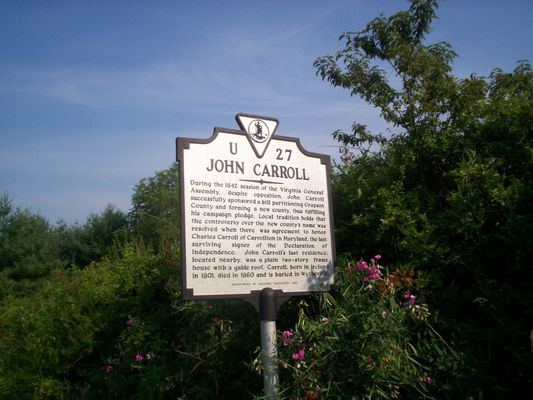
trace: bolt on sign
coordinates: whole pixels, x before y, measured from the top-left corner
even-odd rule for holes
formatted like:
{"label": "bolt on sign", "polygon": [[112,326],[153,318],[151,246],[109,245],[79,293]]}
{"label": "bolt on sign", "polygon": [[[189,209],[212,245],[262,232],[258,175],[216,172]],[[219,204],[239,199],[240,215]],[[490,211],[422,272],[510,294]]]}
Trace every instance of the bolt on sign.
{"label": "bolt on sign", "polygon": [[212,136],[206,139],[176,138],[180,178],[181,224],[181,244],[183,295],[185,299],[202,299],[232,297],[252,299],[263,289],[268,288],[288,296],[306,294],[313,291],[328,290],[333,281],[334,257],[334,243],[330,181],[330,158],[326,155],[311,153],[302,148],[299,139],[274,135],[279,122],[275,118],[239,113],[236,117],[240,130],[215,128]]}

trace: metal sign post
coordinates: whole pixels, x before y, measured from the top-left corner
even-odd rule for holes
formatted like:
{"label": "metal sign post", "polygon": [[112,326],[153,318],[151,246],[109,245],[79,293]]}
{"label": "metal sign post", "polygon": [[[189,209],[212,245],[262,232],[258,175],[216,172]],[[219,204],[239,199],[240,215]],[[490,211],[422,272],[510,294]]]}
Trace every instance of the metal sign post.
{"label": "metal sign post", "polygon": [[261,346],[263,354],[263,364],[264,368],[263,377],[266,398],[269,400],[277,399],[278,395],[279,383],[277,355],[276,317],[277,313],[275,292],[271,288],[266,288],[261,291],[259,300],[260,310],[260,318]]}
{"label": "metal sign post", "polygon": [[290,297],[328,289],[333,282],[334,258],[333,212],[330,185],[330,158],[326,155],[311,153],[302,148],[299,139],[275,135],[279,121],[275,118],[239,113],[236,117],[240,130],[216,128],[209,139],[176,138],[180,177],[181,233],[181,262],[183,297],[187,300],[238,298],[251,302],[260,313],[265,372],[265,394],[272,399],[277,396],[278,379],[276,356],[276,314],[283,301]]}

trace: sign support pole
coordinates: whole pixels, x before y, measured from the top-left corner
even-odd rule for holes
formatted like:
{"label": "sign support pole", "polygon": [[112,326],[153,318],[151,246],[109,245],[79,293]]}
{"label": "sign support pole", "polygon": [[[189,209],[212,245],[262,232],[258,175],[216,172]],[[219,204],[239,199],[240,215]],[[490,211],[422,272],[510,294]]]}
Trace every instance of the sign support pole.
{"label": "sign support pole", "polygon": [[265,288],[261,290],[259,298],[261,341],[263,356],[263,361],[264,369],[263,374],[265,397],[269,400],[276,400],[278,397],[279,383],[277,359],[276,316],[277,312],[276,307],[276,298],[274,290],[270,288]]}

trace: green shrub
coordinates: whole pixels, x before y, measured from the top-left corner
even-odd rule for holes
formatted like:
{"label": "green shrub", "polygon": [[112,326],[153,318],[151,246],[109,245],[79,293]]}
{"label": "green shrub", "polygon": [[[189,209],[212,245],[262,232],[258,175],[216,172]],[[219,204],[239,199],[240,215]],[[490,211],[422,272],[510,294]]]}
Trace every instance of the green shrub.
{"label": "green shrub", "polygon": [[415,296],[416,282],[411,272],[387,272],[379,263],[380,256],[376,256],[368,263],[362,260],[357,262],[342,260],[336,272],[336,287],[332,292],[320,295],[318,308],[313,308],[307,301],[301,301],[300,318],[294,328],[280,331],[278,340],[281,392],[282,398],[301,399],[335,398],[342,399],[445,398],[452,388],[457,394],[454,382],[462,367],[462,356],[454,351],[442,338],[430,324],[430,310]]}
{"label": "green shrub", "polygon": [[177,266],[139,245],[129,244],[113,256],[80,270],[55,271],[41,289],[26,298],[9,297],[4,303],[4,310],[0,317],[0,399],[87,399],[118,398],[139,399],[212,398],[225,399],[244,398],[261,390],[260,379],[247,368],[259,341],[257,316],[252,307],[244,302],[204,302],[186,303],[182,301]]}

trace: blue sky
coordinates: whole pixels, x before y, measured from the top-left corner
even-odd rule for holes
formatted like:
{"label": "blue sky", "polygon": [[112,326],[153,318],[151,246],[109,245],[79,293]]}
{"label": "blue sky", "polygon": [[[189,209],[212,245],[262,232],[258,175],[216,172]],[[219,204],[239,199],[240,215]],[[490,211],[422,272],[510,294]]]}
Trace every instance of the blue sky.
{"label": "blue sky", "polygon": [[[308,151],[337,155],[330,133],[338,129],[349,130],[352,122],[357,121],[377,130],[385,129],[376,111],[344,90],[334,88],[316,76],[312,64],[316,57],[334,53],[344,45],[338,39],[340,32],[360,30],[382,11],[387,15],[408,7],[408,3],[398,0],[192,1],[78,1],[74,0],[40,1],[1,0],[0,5],[0,193],[7,193],[15,205],[43,215],[53,223],[61,219],[69,223],[83,223],[89,214],[101,212],[108,203],[128,212],[133,188],[138,181],[170,166],[175,158],[175,140],[176,136],[208,138],[215,126],[237,129],[235,114],[241,112],[271,116],[280,119],[277,134],[299,138]],[[443,0],[427,42],[448,41],[459,55],[453,69],[456,76],[488,75],[495,66],[510,72],[522,58],[533,62],[533,0]]]}

